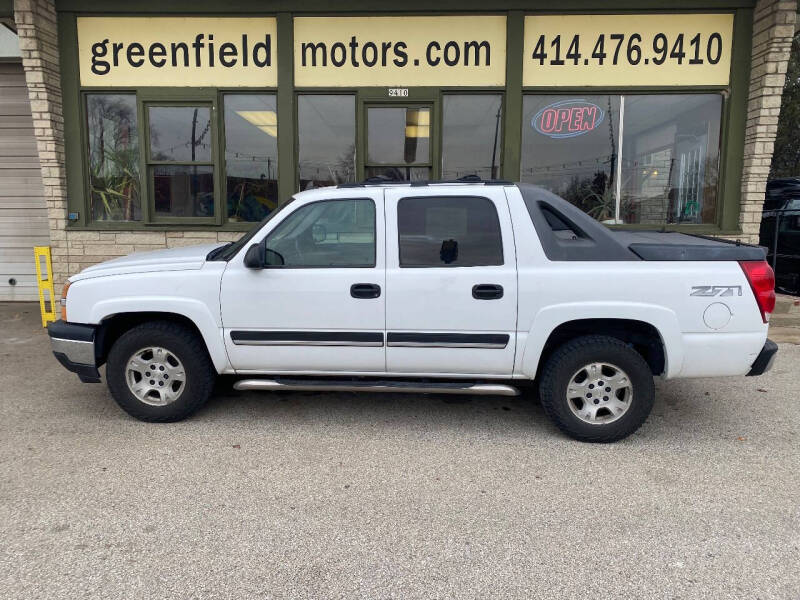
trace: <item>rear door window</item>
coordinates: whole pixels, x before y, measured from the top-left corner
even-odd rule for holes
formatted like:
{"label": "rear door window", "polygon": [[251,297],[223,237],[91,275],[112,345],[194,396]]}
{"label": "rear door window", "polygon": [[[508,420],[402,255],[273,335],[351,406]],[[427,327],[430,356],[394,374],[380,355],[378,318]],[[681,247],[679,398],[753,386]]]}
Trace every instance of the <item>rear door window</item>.
{"label": "rear door window", "polygon": [[503,264],[502,239],[497,211],[492,201],[484,197],[454,196],[403,198],[398,201],[399,262],[401,267],[459,267],[494,266]]}

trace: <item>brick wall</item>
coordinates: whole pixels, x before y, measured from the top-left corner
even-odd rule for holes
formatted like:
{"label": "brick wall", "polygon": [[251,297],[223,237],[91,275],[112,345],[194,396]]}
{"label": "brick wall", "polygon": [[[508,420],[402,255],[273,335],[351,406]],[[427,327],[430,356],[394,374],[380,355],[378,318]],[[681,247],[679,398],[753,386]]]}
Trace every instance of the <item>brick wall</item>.
{"label": "brick wall", "polygon": [[742,199],[740,217],[741,239],[746,242],[758,243],[759,229],[767,179],[769,173],[781,104],[781,99],[797,14],[797,0],[759,0],[755,8],[750,85],[745,140],[742,185]]}

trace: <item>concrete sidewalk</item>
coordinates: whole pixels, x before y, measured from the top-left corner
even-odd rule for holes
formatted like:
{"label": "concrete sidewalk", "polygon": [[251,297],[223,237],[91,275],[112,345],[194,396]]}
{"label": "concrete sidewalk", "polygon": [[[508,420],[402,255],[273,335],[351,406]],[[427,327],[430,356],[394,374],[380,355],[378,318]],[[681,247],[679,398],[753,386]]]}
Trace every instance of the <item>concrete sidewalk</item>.
{"label": "concrete sidewalk", "polygon": [[778,293],[775,310],[770,319],[770,329],[769,338],[778,343],[785,343],[800,344],[800,297],[792,296]]}

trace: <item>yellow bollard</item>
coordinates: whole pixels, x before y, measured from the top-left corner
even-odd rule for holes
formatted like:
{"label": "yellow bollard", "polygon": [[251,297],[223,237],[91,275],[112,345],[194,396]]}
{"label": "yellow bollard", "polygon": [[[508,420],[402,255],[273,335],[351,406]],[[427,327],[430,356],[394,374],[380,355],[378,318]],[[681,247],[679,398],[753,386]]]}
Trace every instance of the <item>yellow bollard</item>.
{"label": "yellow bollard", "polygon": [[[34,252],[40,308],[43,328],[47,326],[48,322],[53,322],[57,321],[55,302],[54,286],[53,284],[51,251],[49,246],[35,246]],[[41,258],[45,257],[46,273],[43,277]],[[49,292],[49,311],[47,308],[47,300],[45,296],[45,292]]]}

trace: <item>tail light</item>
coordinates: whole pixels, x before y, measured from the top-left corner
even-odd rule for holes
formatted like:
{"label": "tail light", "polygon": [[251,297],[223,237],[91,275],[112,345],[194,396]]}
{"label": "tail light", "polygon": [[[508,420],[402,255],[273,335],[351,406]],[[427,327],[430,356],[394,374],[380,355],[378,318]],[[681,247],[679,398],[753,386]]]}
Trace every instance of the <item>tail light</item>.
{"label": "tail light", "polygon": [[740,261],[740,264],[747,278],[752,290],[761,313],[762,319],[764,323],[768,323],[770,314],[774,310],[776,301],[775,288],[775,278],[773,270],[766,261]]}

